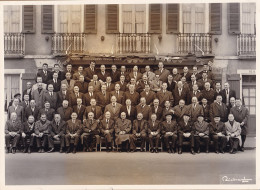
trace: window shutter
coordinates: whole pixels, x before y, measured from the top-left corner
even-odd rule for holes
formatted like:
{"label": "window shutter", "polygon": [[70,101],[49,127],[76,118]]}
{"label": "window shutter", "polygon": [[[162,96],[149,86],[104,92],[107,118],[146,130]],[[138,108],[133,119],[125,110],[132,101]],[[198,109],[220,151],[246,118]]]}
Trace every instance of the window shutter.
{"label": "window shutter", "polygon": [[35,33],[35,6],[33,5],[24,5],[23,8],[23,33]]}
{"label": "window shutter", "polygon": [[229,34],[240,34],[240,4],[238,3],[228,3],[228,24]]}
{"label": "window shutter", "polygon": [[239,98],[240,98],[240,83],[241,79],[240,74],[229,74],[231,75],[227,75],[227,79],[230,86],[230,89],[234,90],[236,93],[236,97]]}
{"label": "window shutter", "polygon": [[117,4],[111,4],[106,6],[106,33],[119,33],[119,9]]}
{"label": "window shutter", "polygon": [[167,18],[166,22],[167,28],[166,33],[179,33],[179,4],[167,4],[167,8],[166,6],[167,14],[166,12]]}
{"label": "window shutter", "polygon": [[87,33],[92,34],[96,34],[97,32],[97,5],[85,5],[84,8],[84,32]]}
{"label": "window shutter", "polygon": [[42,5],[42,33],[54,33],[54,6],[52,5]]}
{"label": "window shutter", "polygon": [[150,8],[149,13],[149,32],[152,33],[161,33],[161,4],[151,4],[149,8]]}
{"label": "window shutter", "polygon": [[222,4],[220,3],[211,3],[209,8],[209,13],[210,25],[209,32],[212,34],[221,34],[222,32]]}

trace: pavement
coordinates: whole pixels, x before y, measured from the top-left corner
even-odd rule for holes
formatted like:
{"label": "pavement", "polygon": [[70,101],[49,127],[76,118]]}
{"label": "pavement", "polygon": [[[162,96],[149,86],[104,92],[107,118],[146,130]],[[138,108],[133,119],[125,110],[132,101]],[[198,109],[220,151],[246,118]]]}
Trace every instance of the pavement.
{"label": "pavement", "polygon": [[97,152],[69,154],[55,152],[53,153],[38,153],[26,154],[22,153],[10,154],[6,154],[5,159],[5,171],[6,185],[130,185],[134,184],[139,185],[146,185],[150,184],[157,185],[172,185],[183,184],[187,185],[198,184],[220,184],[223,176],[233,177],[232,175],[241,176],[252,179],[251,183],[255,183],[256,159],[255,138],[248,138],[246,144],[246,148],[245,152],[239,152],[236,154],[228,154],[202,153],[194,155],[185,152],[181,155],[162,152],[155,154],[147,152],[126,153],[110,152]]}

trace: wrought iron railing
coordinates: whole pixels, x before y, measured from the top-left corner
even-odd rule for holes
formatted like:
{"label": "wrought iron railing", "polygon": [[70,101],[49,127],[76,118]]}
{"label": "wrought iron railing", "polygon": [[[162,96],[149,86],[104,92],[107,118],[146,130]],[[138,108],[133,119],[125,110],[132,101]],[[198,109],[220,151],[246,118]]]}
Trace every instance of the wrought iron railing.
{"label": "wrought iron railing", "polygon": [[181,33],[183,34],[178,34],[178,42],[177,40],[178,46],[178,53],[183,54],[189,54],[189,53],[193,54],[198,53],[207,54],[211,54],[212,52],[212,35],[205,33]]}
{"label": "wrought iron railing", "polygon": [[121,34],[117,34],[117,53],[150,53],[151,49],[151,35],[147,33],[119,33]]}
{"label": "wrought iron railing", "polygon": [[25,35],[21,33],[5,33],[4,36],[4,54],[7,55],[24,55],[25,47]]}
{"label": "wrought iron railing", "polygon": [[237,55],[242,55],[255,56],[256,54],[256,35],[254,34],[241,34],[237,36]]}
{"label": "wrought iron railing", "polygon": [[85,43],[86,38],[86,34],[82,33],[54,33],[52,37],[52,53],[55,54],[59,54],[78,53],[82,53],[84,52],[86,41]]}

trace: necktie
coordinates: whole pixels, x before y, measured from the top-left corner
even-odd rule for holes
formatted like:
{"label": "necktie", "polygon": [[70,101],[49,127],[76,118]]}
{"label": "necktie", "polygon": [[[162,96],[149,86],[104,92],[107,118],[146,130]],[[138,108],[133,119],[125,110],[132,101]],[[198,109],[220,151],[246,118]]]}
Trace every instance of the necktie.
{"label": "necktie", "polygon": [[181,92],[182,92],[180,88],[179,90],[179,96],[181,96]]}
{"label": "necktie", "polygon": [[96,81],[94,81],[94,85],[96,85]]}
{"label": "necktie", "polygon": [[52,98],[53,95],[51,91],[50,95]]}

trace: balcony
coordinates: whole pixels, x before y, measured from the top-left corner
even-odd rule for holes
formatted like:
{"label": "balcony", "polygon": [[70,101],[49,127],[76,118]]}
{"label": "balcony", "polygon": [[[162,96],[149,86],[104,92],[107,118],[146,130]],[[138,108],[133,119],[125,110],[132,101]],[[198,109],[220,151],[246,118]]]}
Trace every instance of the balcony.
{"label": "balcony", "polygon": [[25,35],[21,33],[5,33],[4,36],[4,51],[5,57],[22,57],[24,56],[25,48]]}
{"label": "balcony", "polygon": [[202,33],[185,33],[181,34],[178,34],[177,40],[178,46],[178,53],[183,54],[195,54],[199,53],[203,55],[206,54],[212,54],[212,37],[210,34]]}
{"label": "balcony", "polygon": [[86,34],[82,33],[57,33],[52,36],[52,54],[57,55],[64,55],[72,53],[78,54],[84,52],[85,40]]}
{"label": "balcony", "polygon": [[251,57],[255,57],[256,55],[256,35],[254,34],[241,34],[237,36],[237,55],[239,56],[243,56],[247,57],[247,56]]}
{"label": "balcony", "polygon": [[146,33],[119,33],[121,34],[117,34],[116,38],[117,42],[117,47],[116,52],[120,54],[125,53],[150,53],[151,49],[151,35]]}

